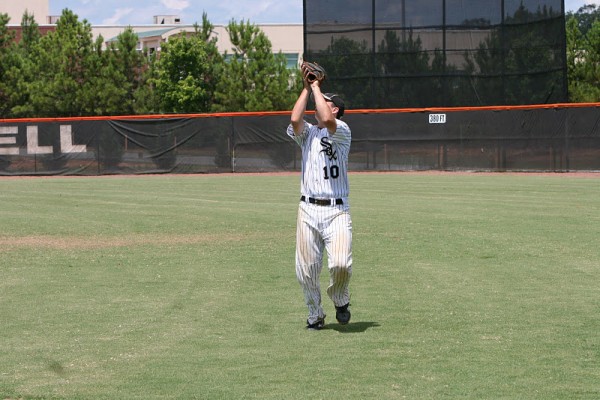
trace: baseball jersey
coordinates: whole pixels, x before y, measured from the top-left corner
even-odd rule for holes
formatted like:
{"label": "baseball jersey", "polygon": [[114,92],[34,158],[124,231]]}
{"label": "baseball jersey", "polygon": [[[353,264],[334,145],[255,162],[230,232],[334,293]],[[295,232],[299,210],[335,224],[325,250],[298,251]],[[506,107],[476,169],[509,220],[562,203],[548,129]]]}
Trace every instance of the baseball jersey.
{"label": "baseball jersey", "polygon": [[351,131],[347,124],[343,121],[336,119],[337,128],[335,134],[331,135],[326,128],[321,128],[305,121],[303,130],[299,135],[295,135],[291,123],[287,129],[287,134],[298,143],[302,150],[302,167],[301,194],[309,197],[329,199],[334,198],[347,198],[349,194],[349,188],[347,172],[349,154],[351,142]]}

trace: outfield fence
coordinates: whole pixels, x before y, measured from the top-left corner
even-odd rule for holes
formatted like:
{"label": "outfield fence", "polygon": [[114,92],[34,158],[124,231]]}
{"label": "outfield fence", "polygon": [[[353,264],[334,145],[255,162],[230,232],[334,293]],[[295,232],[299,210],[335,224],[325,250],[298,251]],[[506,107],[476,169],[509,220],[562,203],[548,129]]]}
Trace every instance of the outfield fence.
{"label": "outfield fence", "polygon": [[[236,113],[28,119],[0,120],[0,175],[94,175],[117,174],[252,172],[296,171],[300,169],[300,148],[285,134],[291,112],[264,112],[260,113]],[[600,103],[495,107],[347,110],[344,118],[352,129],[352,146],[348,167],[353,171],[449,170],[454,171],[600,171]],[[310,111],[306,119],[313,119]]]}

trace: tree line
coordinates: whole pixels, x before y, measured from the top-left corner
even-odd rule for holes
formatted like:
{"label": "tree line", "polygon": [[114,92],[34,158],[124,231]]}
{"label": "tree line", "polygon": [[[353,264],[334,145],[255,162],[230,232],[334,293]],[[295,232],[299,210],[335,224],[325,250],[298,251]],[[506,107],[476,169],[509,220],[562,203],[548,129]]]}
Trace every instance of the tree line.
{"label": "tree line", "polygon": [[105,45],[105,40],[101,35],[94,41],[91,26],[86,20],[81,21],[70,9],[64,9],[55,29],[42,36],[34,17],[26,12],[21,22],[22,36],[18,43],[14,39],[14,32],[8,29],[9,15],[0,14],[0,118],[59,117],[184,113],[287,110],[292,108],[301,84],[293,70],[288,70],[285,56],[280,52],[274,55],[270,40],[257,26],[247,21],[231,21],[226,28],[233,46],[230,53],[221,54],[217,47],[217,39],[211,36],[214,27],[204,13],[201,25],[195,24],[193,33],[170,37],[168,42],[162,44],[160,55],[137,51],[138,36],[129,27]]}
{"label": "tree line", "polygon": [[569,83],[569,97],[571,102],[600,102],[600,7],[590,4],[582,7],[575,13],[568,13],[566,25],[567,45],[567,63]]}
{"label": "tree line", "polygon": [[[56,30],[42,36],[33,15],[25,13],[21,22],[22,36],[18,44],[14,39],[14,32],[8,29],[9,17],[0,13],[0,118],[86,116],[291,110],[302,84],[296,69],[289,70],[283,53],[274,54],[269,38],[255,25],[247,21],[231,21],[226,28],[233,47],[230,53],[221,54],[211,33],[214,27],[204,13],[201,24],[194,24],[194,32],[173,37],[161,45],[160,55],[137,51],[138,38],[131,28],[125,29],[116,39],[106,43],[102,36],[93,41],[91,25],[66,8],[57,23]],[[546,88],[549,94],[560,92],[560,73],[538,74],[540,81],[510,79],[511,71],[524,66],[535,71],[565,55],[545,53],[549,36],[543,32],[524,32],[525,26],[515,22],[512,37],[523,44],[507,55],[492,50],[501,47],[500,40],[506,40],[507,33],[493,34],[473,52],[464,55],[465,62],[461,72],[448,63],[440,51],[425,53],[419,38],[413,38],[411,31],[402,39],[393,31],[386,32],[376,51],[382,75],[399,77],[411,75],[419,79],[368,81],[373,65],[366,44],[343,37],[334,39],[324,53],[306,56],[322,60],[333,80],[345,76],[353,77],[332,82],[336,90],[348,98],[354,106],[381,107],[390,102],[397,106],[409,101],[425,106],[435,106],[451,100],[462,105],[477,104],[482,98],[469,98],[464,95],[487,96],[486,103],[516,101],[522,93],[542,93],[531,102],[548,102],[540,88]],[[600,102],[600,7],[588,5],[566,15],[566,56],[569,102]],[[535,17],[534,13],[519,9],[513,18],[517,22]],[[485,74],[503,79],[476,79]],[[502,64],[509,70],[498,71]],[[442,75],[456,77],[442,80]]]}

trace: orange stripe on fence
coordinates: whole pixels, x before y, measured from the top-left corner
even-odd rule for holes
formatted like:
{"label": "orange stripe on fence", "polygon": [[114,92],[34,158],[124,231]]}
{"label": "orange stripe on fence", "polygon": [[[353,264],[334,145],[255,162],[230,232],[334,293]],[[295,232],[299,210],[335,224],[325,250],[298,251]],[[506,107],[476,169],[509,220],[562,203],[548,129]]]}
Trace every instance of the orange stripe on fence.
{"label": "orange stripe on fence", "polygon": [[[141,115],[105,116],[71,117],[35,118],[0,119],[0,123],[18,123],[51,122],[91,121],[114,120],[148,120],[178,118],[209,118],[232,117],[256,117],[280,115],[291,115],[291,110],[289,111],[246,112],[203,113],[199,114],[163,114]],[[467,111],[498,111],[521,110],[546,109],[600,107],[600,103],[558,103],[554,104],[524,105],[500,106],[455,107],[406,108],[374,109],[349,109],[344,112],[347,114],[373,114],[396,113],[454,112]],[[311,114],[315,112],[310,110],[306,113]]]}
{"label": "orange stripe on fence", "polygon": [[600,107],[600,103],[557,103],[555,104],[525,105],[497,106],[458,107],[440,107],[418,108],[404,108],[382,109],[349,109],[345,111],[345,114],[358,114],[399,113],[412,113],[435,112],[448,112],[471,111],[498,111],[521,110],[546,109],[575,108]]}
{"label": "orange stripe on fence", "polygon": [[201,118],[224,117],[264,116],[277,115],[287,115],[291,114],[291,111],[271,111],[267,112],[235,112],[213,113],[191,114],[162,114],[140,115],[105,116],[68,117],[53,117],[31,118],[0,119],[0,123],[9,122],[7,123],[26,122],[59,122],[82,121],[122,120],[150,120],[159,119],[182,118]]}

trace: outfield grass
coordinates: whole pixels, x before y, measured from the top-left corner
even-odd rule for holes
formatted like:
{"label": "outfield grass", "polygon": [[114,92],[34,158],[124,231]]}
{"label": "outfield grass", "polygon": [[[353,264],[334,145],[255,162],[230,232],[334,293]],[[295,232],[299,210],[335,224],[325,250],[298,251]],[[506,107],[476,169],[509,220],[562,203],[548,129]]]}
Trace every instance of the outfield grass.
{"label": "outfield grass", "polygon": [[600,399],[600,178],[575,178],[563,176],[456,174],[353,174],[351,200],[354,228],[354,275],[351,285],[353,318],[344,328],[335,324],[333,305],[327,300],[327,328],[317,332],[304,330],[306,311],[294,271],[294,239],[300,176],[250,175],[0,179],[0,398],[131,399],[456,399]]}

